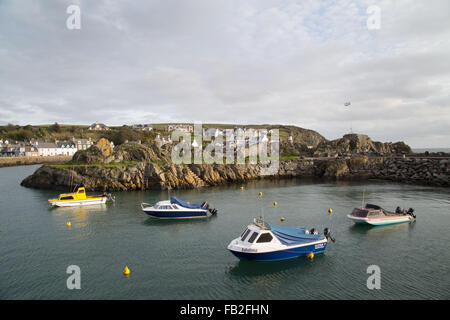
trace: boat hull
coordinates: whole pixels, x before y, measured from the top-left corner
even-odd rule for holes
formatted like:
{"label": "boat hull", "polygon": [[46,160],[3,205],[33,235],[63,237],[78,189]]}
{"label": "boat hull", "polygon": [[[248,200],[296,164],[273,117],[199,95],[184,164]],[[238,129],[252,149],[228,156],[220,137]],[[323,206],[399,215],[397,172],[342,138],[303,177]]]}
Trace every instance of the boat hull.
{"label": "boat hull", "polygon": [[57,201],[51,202],[52,207],[53,206],[60,207],[69,207],[80,206],[93,205],[102,204],[106,203],[107,198],[106,197],[102,197],[102,198],[89,199],[83,200],[73,200]]}
{"label": "boat hull", "polygon": [[380,218],[376,219],[372,219],[360,217],[356,217],[349,215],[347,215],[348,218],[352,220],[355,224],[361,224],[377,226],[396,224],[404,223],[413,221],[413,219],[411,216],[393,217]]}
{"label": "boat hull", "polygon": [[178,211],[172,210],[168,211],[148,210],[143,210],[146,214],[153,218],[162,219],[197,219],[206,218],[210,216],[206,210]]}
{"label": "boat hull", "polygon": [[307,255],[311,252],[315,254],[323,253],[325,250],[328,242],[321,242],[323,243],[318,243],[285,249],[281,250],[266,252],[245,252],[229,249],[228,250],[239,259],[247,260],[260,261],[275,261],[296,258]]}

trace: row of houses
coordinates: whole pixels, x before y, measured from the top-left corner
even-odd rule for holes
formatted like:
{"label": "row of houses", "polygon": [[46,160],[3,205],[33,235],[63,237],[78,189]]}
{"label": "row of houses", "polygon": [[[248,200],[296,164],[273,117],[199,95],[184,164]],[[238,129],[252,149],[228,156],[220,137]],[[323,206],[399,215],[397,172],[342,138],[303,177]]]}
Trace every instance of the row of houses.
{"label": "row of houses", "polygon": [[87,139],[77,139],[73,138],[68,141],[55,141],[51,142],[36,140],[32,140],[29,142],[13,142],[6,140],[0,140],[0,156],[72,156],[79,150],[85,150],[92,146],[94,142],[91,138]]}

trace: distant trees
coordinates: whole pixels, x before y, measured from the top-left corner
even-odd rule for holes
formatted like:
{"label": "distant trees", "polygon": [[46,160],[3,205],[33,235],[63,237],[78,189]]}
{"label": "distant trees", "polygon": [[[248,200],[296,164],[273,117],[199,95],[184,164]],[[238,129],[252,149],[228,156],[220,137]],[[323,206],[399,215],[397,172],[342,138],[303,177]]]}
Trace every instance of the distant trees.
{"label": "distant trees", "polygon": [[61,128],[59,124],[56,121],[54,124],[50,126],[50,131],[53,132],[57,133],[61,132]]}
{"label": "distant trees", "polygon": [[111,138],[115,145],[119,145],[124,143],[126,141],[135,141],[140,139],[140,135],[134,130],[131,127],[124,125],[119,130],[115,132]]}

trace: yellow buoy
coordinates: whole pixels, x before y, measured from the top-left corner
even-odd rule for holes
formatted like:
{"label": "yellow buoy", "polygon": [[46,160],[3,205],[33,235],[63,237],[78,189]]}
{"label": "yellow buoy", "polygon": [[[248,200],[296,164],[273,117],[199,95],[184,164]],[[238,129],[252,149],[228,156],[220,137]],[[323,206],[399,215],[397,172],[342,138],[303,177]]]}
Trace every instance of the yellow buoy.
{"label": "yellow buoy", "polygon": [[123,271],[124,276],[125,275],[129,275],[130,273],[130,271],[128,267],[126,265]]}
{"label": "yellow buoy", "polygon": [[328,210],[329,214],[332,214],[333,211],[332,208],[329,208]]}
{"label": "yellow buoy", "polygon": [[277,202],[275,200],[274,205],[275,206],[277,206]]}
{"label": "yellow buoy", "polygon": [[67,227],[71,227],[71,222],[69,221],[67,221],[66,224]]}
{"label": "yellow buoy", "polygon": [[244,186],[241,186],[240,189],[243,190],[244,190]]}
{"label": "yellow buoy", "polygon": [[284,221],[285,219],[285,217],[281,217],[280,220],[280,221]]}
{"label": "yellow buoy", "polygon": [[314,258],[314,254],[315,253],[311,252],[307,255],[308,258],[312,260]]}
{"label": "yellow buoy", "polygon": [[261,192],[259,192],[259,196],[261,197],[263,193]]}

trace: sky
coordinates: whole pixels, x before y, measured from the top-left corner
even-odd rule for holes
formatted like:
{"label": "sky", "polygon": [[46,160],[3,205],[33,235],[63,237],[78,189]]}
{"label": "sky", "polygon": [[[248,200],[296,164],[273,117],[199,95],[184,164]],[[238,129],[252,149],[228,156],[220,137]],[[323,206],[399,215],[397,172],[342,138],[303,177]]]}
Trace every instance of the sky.
{"label": "sky", "polygon": [[[450,147],[450,0],[347,1],[291,0],[211,0],[109,1],[0,0],[0,124],[90,124],[97,121],[110,125],[142,123],[185,122],[294,125],[318,131],[327,139],[336,139],[351,131],[366,134],[376,141],[404,141],[412,147]],[[73,21],[67,7],[74,4],[80,7],[80,29],[68,29],[67,20]],[[379,15],[374,14],[371,6],[378,8]]]}

